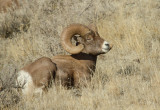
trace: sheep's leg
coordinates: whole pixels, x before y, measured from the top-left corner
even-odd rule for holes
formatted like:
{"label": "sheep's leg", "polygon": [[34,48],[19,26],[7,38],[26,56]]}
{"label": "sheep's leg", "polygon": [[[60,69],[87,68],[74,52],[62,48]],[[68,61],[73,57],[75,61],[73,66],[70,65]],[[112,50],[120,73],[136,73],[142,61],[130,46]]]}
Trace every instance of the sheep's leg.
{"label": "sheep's leg", "polygon": [[55,84],[58,86],[62,85],[63,86],[67,86],[68,84],[67,85],[68,81],[67,83],[68,78],[68,74],[60,70],[57,70],[57,72],[55,78]]}

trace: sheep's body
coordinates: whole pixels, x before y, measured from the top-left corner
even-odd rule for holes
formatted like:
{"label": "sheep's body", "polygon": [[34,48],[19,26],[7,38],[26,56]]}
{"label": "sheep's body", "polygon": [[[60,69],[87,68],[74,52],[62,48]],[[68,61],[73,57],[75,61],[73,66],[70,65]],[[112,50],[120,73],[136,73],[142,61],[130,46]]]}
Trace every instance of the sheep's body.
{"label": "sheep's body", "polygon": [[[23,85],[24,83],[24,94],[27,94],[31,92],[35,92],[33,88],[35,88],[39,91],[43,91],[44,88],[48,86],[48,84],[51,80],[51,76],[54,79],[56,84],[61,84],[67,87],[76,87],[85,86],[88,81],[90,81],[92,74],[95,70],[97,58],[98,55],[103,54],[107,52],[111,49],[112,45],[111,47],[104,39],[100,38],[100,37],[96,29],[89,28],[86,26],[79,24],[73,24],[63,30],[61,37],[61,42],[64,49],[68,51],[72,55],[64,55],[54,56],[54,57],[50,59],[45,57],[40,59],[21,69],[19,73],[18,82],[23,82],[19,84]],[[78,34],[82,37],[78,38],[75,38],[76,42],[76,46],[72,45],[71,40],[72,37]],[[26,84],[25,82],[26,79]]]}
{"label": "sheep's body", "polygon": [[70,87],[79,87],[81,85],[86,85],[86,82],[91,79],[92,72],[94,72],[97,58],[97,56],[85,54],[83,53],[79,53],[81,54],[73,55],[69,56],[69,55],[58,56],[54,56],[52,59],[52,61],[56,64],[57,68],[56,74],[55,77],[55,81],[56,83],[60,83],[65,86]]}

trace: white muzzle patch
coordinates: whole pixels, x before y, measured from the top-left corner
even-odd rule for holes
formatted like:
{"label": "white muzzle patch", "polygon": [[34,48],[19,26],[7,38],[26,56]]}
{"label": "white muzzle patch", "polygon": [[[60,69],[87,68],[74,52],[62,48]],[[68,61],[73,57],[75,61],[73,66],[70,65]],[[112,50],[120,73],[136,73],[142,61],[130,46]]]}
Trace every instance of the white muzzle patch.
{"label": "white muzzle patch", "polygon": [[104,41],[102,47],[102,51],[106,53],[107,52],[111,49],[111,48],[108,42]]}

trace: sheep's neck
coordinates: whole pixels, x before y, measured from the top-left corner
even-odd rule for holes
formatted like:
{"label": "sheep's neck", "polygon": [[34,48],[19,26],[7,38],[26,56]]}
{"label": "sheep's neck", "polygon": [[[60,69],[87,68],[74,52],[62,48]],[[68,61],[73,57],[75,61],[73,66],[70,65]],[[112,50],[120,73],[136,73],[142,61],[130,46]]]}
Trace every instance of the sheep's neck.
{"label": "sheep's neck", "polygon": [[97,59],[97,55],[93,55],[84,53],[78,53],[80,54],[71,55],[71,57],[72,57],[76,60],[78,60],[82,63],[87,65],[87,66],[91,68],[95,68]]}

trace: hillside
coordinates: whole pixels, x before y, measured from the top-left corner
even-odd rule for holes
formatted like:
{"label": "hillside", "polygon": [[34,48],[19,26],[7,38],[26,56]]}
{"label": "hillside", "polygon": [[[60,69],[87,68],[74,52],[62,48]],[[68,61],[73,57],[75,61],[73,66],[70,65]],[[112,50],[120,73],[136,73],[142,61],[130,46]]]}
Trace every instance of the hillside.
{"label": "hillside", "polygon": [[[20,2],[21,7],[13,11],[9,11],[6,13],[0,13],[0,109],[35,109],[39,110],[44,109],[51,110],[49,109],[64,110],[68,109],[71,110],[135,110],[139,110],[143,109],[148,110],[158,110],[160,107],[160,34],[160,0],[136,0],[132,1],[124,0],[75,0],[77,1],[69,0],[25,0]],[[92,79],[91,84],[81,90],[74,90],[76,89],[67,90],[62,87],[59,91],[54,86],[50,88],[48,93],[42,97],[37,97],[29,101],[25,101],[16,91],[13,87],[15,84],[16,72],[25,65],[43,56],[50,57],[61,54],[69,54],[64,51],[60,44],[60,35],[63,28],[72,23],[81,23],[87,25],[93,22],[97,24],[98,30],[101,37],[114,45],[113,49],[105,55],[100,55],[98,58],[97,68]]]}

